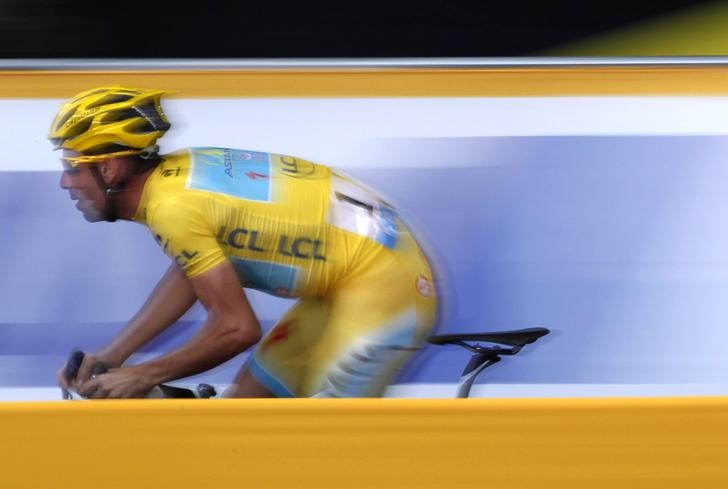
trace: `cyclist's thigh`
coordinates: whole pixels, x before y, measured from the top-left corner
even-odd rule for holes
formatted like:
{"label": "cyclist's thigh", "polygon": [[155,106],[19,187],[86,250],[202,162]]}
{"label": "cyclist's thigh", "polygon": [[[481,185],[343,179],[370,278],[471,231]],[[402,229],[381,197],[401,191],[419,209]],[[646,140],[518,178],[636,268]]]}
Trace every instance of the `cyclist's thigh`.
{"label": "cyclist's thigh", "polygon": [[302,383],[304,395],[320,397],[377,397],[381,395],[406,362],[423,346],[435,323],[437,306],[430,270],[423,258],[416,268],[404,263],[393,253],[389,260],[381,261],[356,280],[352,280],[334,294],[329,300],[328,323],[314,349]]}
{"label": "cyclist's thigh", "polygon": [[302,384],[312,360],[312,354],[324,328],[326,327],[328,306],[326,301],[321,299],[302,299],[293,306],[259,343],[244,368],[247,372],[246,375],[251,375],[278,397],[297,397],[302,395]]}

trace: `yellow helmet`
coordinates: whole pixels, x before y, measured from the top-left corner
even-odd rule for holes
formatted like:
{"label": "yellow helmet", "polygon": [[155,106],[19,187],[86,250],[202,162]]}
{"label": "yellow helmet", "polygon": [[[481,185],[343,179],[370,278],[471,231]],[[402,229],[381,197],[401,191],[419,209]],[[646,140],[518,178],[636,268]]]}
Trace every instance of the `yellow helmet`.
{"label": "yellow helmet", "polygon": [[92,89],[80,93],[62,105],[51,126],[48,136],[56,149],[63,148],[84,153],[84,155],[68,159],[73,163],[98,161],[110,155],[148,154],[157,152],[156,141],[170,128],[170,124],[163,111],[160,100],[165,91],[119,86],[111,86]]}

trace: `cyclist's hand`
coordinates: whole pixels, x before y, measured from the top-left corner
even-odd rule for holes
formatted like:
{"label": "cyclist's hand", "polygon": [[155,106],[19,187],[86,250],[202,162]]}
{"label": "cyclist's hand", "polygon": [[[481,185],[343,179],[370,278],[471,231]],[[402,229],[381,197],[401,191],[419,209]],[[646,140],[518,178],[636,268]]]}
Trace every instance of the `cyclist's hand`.
{"label": "cyclist's hand", "polygon": [[65,389],[78,390],[79,385],[91,378],[95,367],[99,363],[105,363],[101,357],[93,354],[85,354],[82,361],[75,378],[68,378],[68,362],[58,371],[57,376],[59,386]]}
{"label": "cyclist's hand", "polygon": [[104,398],[111,399],[144,398],[154,386],[148,379],[144,372],[144,368],[139,366],[112,369],[107,373],[99,375],[89,380],[84,382],[79,386],[78,393],[86,398],[100,399]]}

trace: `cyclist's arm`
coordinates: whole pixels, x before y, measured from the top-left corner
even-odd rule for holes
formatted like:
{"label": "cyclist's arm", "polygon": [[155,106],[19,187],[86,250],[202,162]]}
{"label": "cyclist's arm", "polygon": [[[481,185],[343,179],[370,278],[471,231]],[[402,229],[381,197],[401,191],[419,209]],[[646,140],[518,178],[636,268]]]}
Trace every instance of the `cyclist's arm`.
{"label": "cyclist's arm", "polygon": [[261,335],[260,326],[240,284],[232,264],[227,260],[198,276],[189,279],[196,295],[208,311],[208,318],[200,331],[194,338],[180,349],[149,362],[132,367],[117,369],[84,383],[78,393],[94,397],[136,397],[157,384],[203,372],[224,362],[257,343]]}
{"label": "cyclist's arm", "polygon": [[[118,367],[145,344],[177,321],[197,300],[194,290],[190,281],[176,265],[172,263],[142,307],[122,331],[111,343],[100,352],[94,355],[87,355],[78,372],[77,377],[80,383],[90,378],[92,370],[97,362],[102,362],[108,367]],[[59,384],[68,389],[70,380],[65,378],[65,365],[58,373]]]}
{"label": "cyclist's arm", "polygon": [[[190,265],[198,266],[201,259],[207,267],[207,262],[224,261],[224,256],[217,243],[214,235],[209,229],[205,216],[200,215],[198,201],[189,202],[178,196],[148,211],[150,229],[165,253],[172,259],[172,264],[145,304],[130,322],[126,329],[102,352],[103,359],[108,360],[111,366],[119,366],[133,353],[176,321],[191,307],[198,298],[190,277]],[[194,250],[195,260],[179,260],[186,250]]]}
{"label": "cyclist's arm", "polygon": [[144,365],[146,373],[156,384],[196,374],[210,369],[232,358],[258,342],[261,336],[260,325],[240,283],[234,268],[230,262],[226,260],[205,273],[190,279],[196,295],[207,310],[207,319],[197,336],[177,351]]}
{"label": "cyclist's arm", "polygon": [[124,329],[99,355],[110,367],[121,365],[132,354],[139,350],[142,346],[175,323],[196,302],[197,297],[190,281],[176,265],[172,263],[145,303]]}

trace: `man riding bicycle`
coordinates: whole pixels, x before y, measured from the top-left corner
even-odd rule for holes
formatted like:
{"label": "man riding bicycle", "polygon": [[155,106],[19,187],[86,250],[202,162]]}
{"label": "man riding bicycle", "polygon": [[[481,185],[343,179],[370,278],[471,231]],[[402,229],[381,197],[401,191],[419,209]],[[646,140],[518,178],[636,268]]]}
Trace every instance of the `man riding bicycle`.
{"label": "man riding bicycle", "polygon": [[[290,156],[218,147],[187,148],[162,156],[155,142],[171,127],[160,103],[164,91],[115,86],[84,91],[61,106],[48,135],[56,149],[62,149],[64,170],[60,183],[89,222],[131,220],[146,225],[172,263],[144,305],[114,340],[97,354],[86,355],[75,379],[66,378],[65,367],[59,371],[59,384],[89,398],[143,398],[155,385],[204,372],[257,345],[225,395],[231,397],[379,397],[403,365],[424,343],[435,323],[437,304],[432,271],[421,248],[393,208],[364,185],[328,167]],[[207,311],[206,321],[194,338],[177,350],[136,366],[122,366],[134,352],[176,322],[198,299]],[[263,339],[259,323],[246,297],[244,287],[258,290],[299,300]],[[111,368],[106,374],[92,375],[94,365],[100,362]]]}

